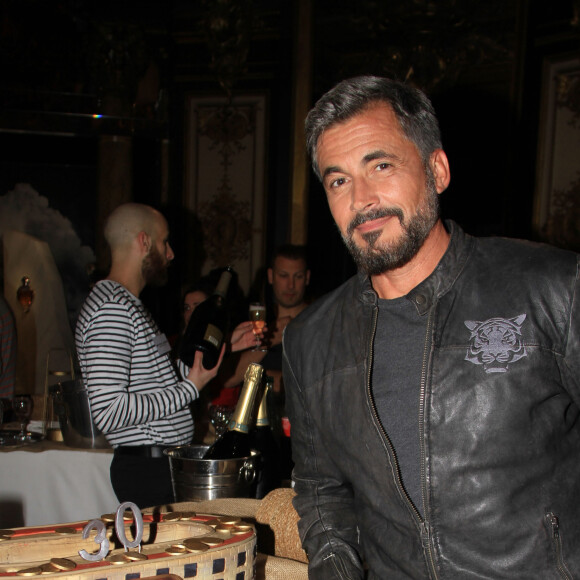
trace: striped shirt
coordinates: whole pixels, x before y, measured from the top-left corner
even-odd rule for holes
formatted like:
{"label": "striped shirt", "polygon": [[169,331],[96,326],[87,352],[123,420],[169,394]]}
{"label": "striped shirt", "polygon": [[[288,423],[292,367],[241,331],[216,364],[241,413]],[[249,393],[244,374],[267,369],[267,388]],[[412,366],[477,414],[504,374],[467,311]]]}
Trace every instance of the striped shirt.
{"label": "striped shirt", "polygon": [[14,393],[16,374],[16,365],[17,339],[15,323],[12,311],[2,295],[0,298],[0,397],[7,398],[11,398]]}
{"label": "striped shirt", "polygon": [[81,309],[76,327],[75,340],[82,376],[88,391],[94,423],[104,434],[113,447],[124,445],[178,445],[190,443],[193,436],[193,420],[188,405],[199,396],[196,386],[189,380],[179,380],[169,355],[163,347],[167,343],[149,313],[138,299],[119,283],[104,279],[96,284]]}

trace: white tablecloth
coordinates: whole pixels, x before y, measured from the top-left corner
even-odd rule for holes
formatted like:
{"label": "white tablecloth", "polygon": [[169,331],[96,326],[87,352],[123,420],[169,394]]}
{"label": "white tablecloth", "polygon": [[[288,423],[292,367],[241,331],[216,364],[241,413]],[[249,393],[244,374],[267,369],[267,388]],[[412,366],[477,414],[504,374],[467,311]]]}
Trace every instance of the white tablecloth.
{"label": "white tablecloth", "polygon": [[39,525],[87,520],[97,518],[106,513],[114,513],[119,505],[110,482],[109,468],[112,458],[112,452],[101,450],[80,450],[68,448],[61,444],[42,442],[28,448],[24,447],[17,450],[0,450],[0,528]]}

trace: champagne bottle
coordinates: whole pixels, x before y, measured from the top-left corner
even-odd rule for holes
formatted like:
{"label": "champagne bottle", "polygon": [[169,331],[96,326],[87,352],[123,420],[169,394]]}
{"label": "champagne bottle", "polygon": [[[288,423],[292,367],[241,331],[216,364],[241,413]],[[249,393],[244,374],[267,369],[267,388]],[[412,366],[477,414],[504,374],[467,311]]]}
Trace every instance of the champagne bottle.
{"label": "champagne bottle", "polygon": [[251,439],[252,447],[260,452],[260,468],[258,471],[258,479],[256,489],[256,498],[261,499],[274,489],[280,486],[279,451],[278,447],[274,438],[269,417],[268,406],[269,393],[273,390],[273,378],[266,375],[264,379],[264,386],[263,393],[256,419],[256,423],[254,428],[251,432]]}
{"label": "champagne bottle", "polygon": [[187,366],[192,367],[196,349],[203,353],[203,365],[207,370],[215,367],[219,358],[224,338],[228,328],[229,319],[226,299],[229,286],[233,273],[232,268],[228,266],[222,273],[214,292],[210,297],[196,307],[192,314],[182,339],[179,357]]}
{"label": "champagne bottle", "polygon": [[219,460],[247,457],[251,456],[250,429],[253,419],[253,412],[256,395],[260,387],[264,367],[256,363],[250,363],[245,373],[244,382],[239,399],[229,424],[228,429],[205,453],[203,458]]}

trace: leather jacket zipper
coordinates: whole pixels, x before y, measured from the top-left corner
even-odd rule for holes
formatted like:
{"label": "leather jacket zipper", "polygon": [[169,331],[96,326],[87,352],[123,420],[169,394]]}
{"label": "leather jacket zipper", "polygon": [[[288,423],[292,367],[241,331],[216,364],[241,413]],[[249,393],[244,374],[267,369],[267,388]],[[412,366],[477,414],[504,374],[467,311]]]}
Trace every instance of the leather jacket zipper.
{"label": "leather jacket zipper", "polygon": [[[423,513],[428,515],[428,501],[426,467],[425,434],[425,405],[428,362],[431,348],[434,312],[434,306],[429,311],[428,316],[423,355],[421,375],[419,407],[420,451],[421,485],[423,504]],[[423,546],[425,550],[429,566],[433,580],[438,579],[432,548],[431,528],[426,518],[422,522]]]}
{"label": "leather jacket zipper", "polygon": [[556,558],[557,568],[560,575],[564,580],[572,580],[572,576],[564,563],[562,555],[562,550],[559,527],[559,521],[557,516],[552,512],[547,512],[545,516],[551,534],[552,542]]}
{"label": "leather jacket zipper", "polygon": [[[400,474],[400,467],[391,441],[378,415],[371,389],[371,373],[373,361],[374,338],[375,338],[378,316],[378,307],[374,307],[370,339],[366,383],[367,395],[370,402],[373,414],[390,451],[390,455],[394,463],[397,476],[397,486],[407,500],[420,524],[422,545],[427,555],[432,580],[438,579],[432,553],[431,544],[430,526],[423,518],[408,494],[402,482]],[[429,336],[432,325],[432,310],[429,314],[422,366],[420,401],[420,412],[421,460],[421,469],[422,489],[424,508],[426,508],[426,480],[424,464],[425,460],[425,453],[423,439],[424,427],[423,423],[424,415],[424,404],[426,385],[426,375],[429,346]]]}

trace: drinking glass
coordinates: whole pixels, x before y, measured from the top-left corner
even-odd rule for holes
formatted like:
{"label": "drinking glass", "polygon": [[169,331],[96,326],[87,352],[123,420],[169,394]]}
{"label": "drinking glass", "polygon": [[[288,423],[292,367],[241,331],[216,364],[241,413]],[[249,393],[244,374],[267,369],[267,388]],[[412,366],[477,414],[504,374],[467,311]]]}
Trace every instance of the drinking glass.
{"label": "drinking glass", "polygon": [[[260,334],[266,323],[266,307],[261,303],[251,303],[249,307],[249,318],[253,325],[253,331],[254,335]],[[264,351],[268,350],[264,346],[260,346],[261,344],[259,339],[256,335],[256,344],[252,351]]]}
{"label": "drinking glass", "polygon": [[12,402],[12,406],[17,419],[20,423],[21,428],[19,434],[15,437],[19,441],[25,441],[29,438],[26,430],[32,411],[32,399],[31,395],[14,395]]}
{"label": "drinking glass", "polygon": [[211,423],[214,427],[216,434],[216,439],[220,437],[228,428],[231,416],[233,412],[233,408],[231,407],[220,405],[211,405],[209,408],[209,418]]}

